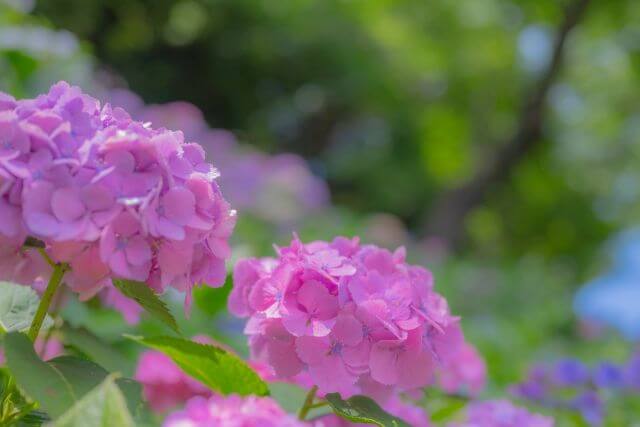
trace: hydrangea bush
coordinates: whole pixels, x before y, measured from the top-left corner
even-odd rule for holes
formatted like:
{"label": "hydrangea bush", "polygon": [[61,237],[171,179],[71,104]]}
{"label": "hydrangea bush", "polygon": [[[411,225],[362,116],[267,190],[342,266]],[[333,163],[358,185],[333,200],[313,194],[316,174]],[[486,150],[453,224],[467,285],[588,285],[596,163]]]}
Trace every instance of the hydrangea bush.
{"label": "hydrangea bush", "polygon": [[[129,96],[129,106],[140,122],[122,108],[101,102],[62,81],[39,97],[21,100],[0,93],[0,279],[9,281],[0,293],[0,318],[7,369],[0,370],[6,388],[0,421],[67,424],[74,420],[86,424],[95,415],[127,427],[147,417],[168,427],[253,426],[345,426],[367,424],[423,427],[452,421],[451,426],[552,426],[554,420],[516,407],[507,401],[478,401],[487,381],[487,367],[477,349],[465,339],[460,319],[451,312],[446,299],[436,291],[431,271],[408,262],[404,247],[393,251],[346,237],[304,243],[297,237],[267,258],[247,257],[236,261],[229,282],[225,262],[232,255],[229,242],[237,217],[217,183],[220,174],[207,158],[220,159],[227,176],[223,184],[241,209],[256,209],[277,227],[294,223],[297,217],[326,202],[326,190],[296,157],[236,154],[241,150],[220,144],[219,133],[208,128],[198,110],[187,104],[145,107]],[[139,356],[134,378],[121,377],[133,373],[121,363],[120,353],[86,331],[63,323],[56,313],[69,297],[56,292],[61,284],[80,300],[94,304],[96,296],[104,306],[119,310],[128,324],[138,324],[145,311],[180,333],[180,325],[159,295],[168,292],[170,302],[179,293],[188,315],[195,286],[221,287],[227,281],[228,311],[242,320],[249,355],[245,362],[239,353],[203,335],[190,340],[173,336],[129,336],[130,340],[150,348]],[[437,395],[469,406],[430,414],[425,404]],[[283,189],[300,209],[295,216],[284,215],[272,188]],[[278,387],[288,387],[300,401],[294,414],[287,399],[276,399]],[[255,208],[256,197],[274,209]],[[122,96],[113,101],[125,106]]]}

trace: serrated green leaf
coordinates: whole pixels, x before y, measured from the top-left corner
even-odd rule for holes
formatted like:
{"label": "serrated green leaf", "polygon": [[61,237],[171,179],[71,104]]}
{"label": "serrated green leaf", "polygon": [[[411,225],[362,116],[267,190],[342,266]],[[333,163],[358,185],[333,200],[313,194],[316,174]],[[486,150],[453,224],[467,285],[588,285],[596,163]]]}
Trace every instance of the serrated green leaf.
{"label": "serrated green leaf", "polygon": [[74,328],[65,324],[62,328],[62,332],[64,336],[65,342],[75,347],[88,356],[98,364],[113,373],[118,372],[126,376],[132,375],[132,367],[126,357],[115,349],[110,344],[103,341],[86,329],[82,328]]}
{"label": "serrated green leaf", "polygon": [[359,395],[354,396],[344,401],[338,393],[331,393],[324,396],[336,414],[350,421],[361,423],[374,424],[383,427],[411,427],[406,422],[385,412],[375,401],[365,396]]}
{"label": "serrated green leaf", "polygon": [[5,336],[5,353],[7,360],[7,364],[17,383],[31,398],[39,402],[41,408],[54,418],[61,415],[69,408],[74,405],[77,399],[71,385],[57,369],[41,360],[36,353],[27,335],[13,331]]}
{"label": "serrated green leaf", "polygon": [[151,338],[135,337],[129,337],[139,343],[168,355],[182,370],[214,391],[224,394],[236,393],[242,395],[254,394],[263,396],[270,394],[266,383],[239,357],[219,347],[197,343],[192,341],[171,337],[155,337]]}
{"label": "serrated green leaf", "polygon": [[123,279],[114,279],[113,282],[123,295],[134,300],[150,314],[164,323],[179,334],[179,329],[175,319],[167,306],[149,286],[141,282]]}
{"label": "serrated green leaf", "polygon": [[134,423],[132,417],[127,408],[123,394],[112,376],[109,376],[100,384],[80,400],[64,414],[57,419],[53,424],[54,427],[109,427],[113,426],[124,427],[133,427]]}
{"label": "serrated green leaf", "polygon": [[[39,302],[39,298],[36,292],[30,287],[4,281],[0,281],[0,332],[4,333],[11,332],[22,332],[28,330],[37,309]],[[53,324],[51,317],[47,315],[44,320],[42,330],[50,328]]]}

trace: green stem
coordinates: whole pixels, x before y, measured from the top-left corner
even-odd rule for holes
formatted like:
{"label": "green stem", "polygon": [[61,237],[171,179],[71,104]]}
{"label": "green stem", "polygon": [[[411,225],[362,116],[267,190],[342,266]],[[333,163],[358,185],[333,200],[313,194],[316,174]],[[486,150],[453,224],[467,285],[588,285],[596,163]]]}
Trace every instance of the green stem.
{"label": "green stem", "polygon": [[305,419],[308,413],[312,408],[314,404],[314,401],[318,388],[317,386],[313,386],[308,393],[304,402],[298,414],[298,418],[301,420]]}
{"label": "green stem", "polygon": [[65,266],[62,264],[54,264],[52,274],[48,284],[42,296],[28,333],[29,338],[34,342],[37,337],[52,300],[62,280],[62,278],[65,272]]}

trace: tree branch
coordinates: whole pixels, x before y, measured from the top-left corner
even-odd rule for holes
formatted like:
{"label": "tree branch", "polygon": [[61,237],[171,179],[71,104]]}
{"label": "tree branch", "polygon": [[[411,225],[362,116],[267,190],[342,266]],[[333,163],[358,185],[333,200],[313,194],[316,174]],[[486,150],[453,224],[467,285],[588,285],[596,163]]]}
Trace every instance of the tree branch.
{"label": "tree branch", "polygon": [[450,246],[457,247],[465,236],[463,221],[468,213],[483,201],[489,191],[497,184],[506,179],[531,149],[539,143],[541,136],[545,102],[550,88],[557,77],[562,64],[567,37],[583,15],[590,0],[576,0],[567,7],[563,21],[558,29],[551,58],[546,69],[524,103],[517,128],[513,135],[502,145],[485,165],[472,179],[459,187],[443,194],[436,203],[423,229],[428,235],[443,238]]}

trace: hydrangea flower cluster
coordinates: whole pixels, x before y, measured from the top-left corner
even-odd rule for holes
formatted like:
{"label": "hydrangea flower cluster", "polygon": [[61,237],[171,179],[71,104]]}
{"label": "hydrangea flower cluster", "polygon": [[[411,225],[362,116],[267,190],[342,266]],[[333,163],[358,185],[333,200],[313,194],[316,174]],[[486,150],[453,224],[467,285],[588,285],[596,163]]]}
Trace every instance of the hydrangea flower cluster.
{"label": "hydrangea flower cluster", "polygon": [[320,393],[339,392],[344,397],[356,394],[366,394],[383,402],[396,392],[416,389],[432,383],[435,375],[460,349],[464,342],[458,319],[450,314],[446,300],[434,291],[431,273],[426,269],[405,263],[404,248],[393,252],[370,245],[360,245],[359,240],[339,237],[330,243],[320,241],[304,244],[296,237],[288,247],[277,248],[278,258],[246,259],[238,262],[234,271],[234,287],[229,299],[229,310],[235,315],[249,318],[244,332],[248,334],[252,357],[271,365],[277,379],[292,381],[304,386],[317,385]]}
{"label": "hydrangea flower cluster", "polygon": [[576,411],[580,413],[585,422],[593,426],[601,425],[606,416],[608,402],[619,401],[626,396],[637,396],[640,392],[640,354],[636,354],[625,365],[620,365],[604,360],[591,368],[577,359],[563,359],[549,365],[536,365],[530,371],[525,381],[512,387],[510,391],[515,396],[541,406]]}
{"label": "hydrangea flower cluster", "polygon": [[34,99],[16,100],[7,94],[0,94],[0,270],[4,277],[31,283],[36,276],[47,274],[47,265],[22,248],[27,236],[44,241],[53,260],[71,265],[64,281],[83,298],[89,298],[110,284],[113,277],[144,282],[160,293],[168,286],[187,292],[196,284],[222,285],[225,277],[224,262],[230,251],[227,241],[235,224],[235,214],[223,197],[215,180],[219,173],[206,161],[204,149],[196,143],[185,143],[183,133],[151,128],[149,124],[135,121],[122,109],[104,105],[63,81],[51,87],[49,92]]}
{"label": "hydrangea flower cluster", "polygon": [[145,105],[141,99],[131,92],[124,90],[114,90],[107,94],[113,104],[126,108],[135,119],[172,129],[181,129],[187,138],[199,141],[209,155],[216,160],[216,166],[221,170],[220,185],[230,202],[240,211],[277,225],[292,225],[309,214],[327,207],[329,202],[329,191],[326,183],[312,173],[307,162],[300,156],[288,153],[273,155],[269,155],[237,142],[232,133],[219,129],[213,129],[208,126],[201,111],[195,105],[185,102],[174,102],[165,104]]}
{"label": "hydrangea flower cluster", "polygon": [[495,400],[493,401],[480,401],[470,403],[467,407],[467,420],[461,423],[455,423],[449,424],[449,427],[554,427],[554,419],[530,412],[525,409],[515,406],[507,400]]}
{"label": "hydrangea flower cluster", "polygon": [[257,397],[253,396],[243,397],[232,395],[225,397],[215,395],[208,398],[200,397],[194,397],[187,402],[184,409],[168,416],[163,423],[163,427],[209,427],[214,426],[237,427],[300,427],[309,425],[286,413],[282,409],[273,399],[266,397]]}

